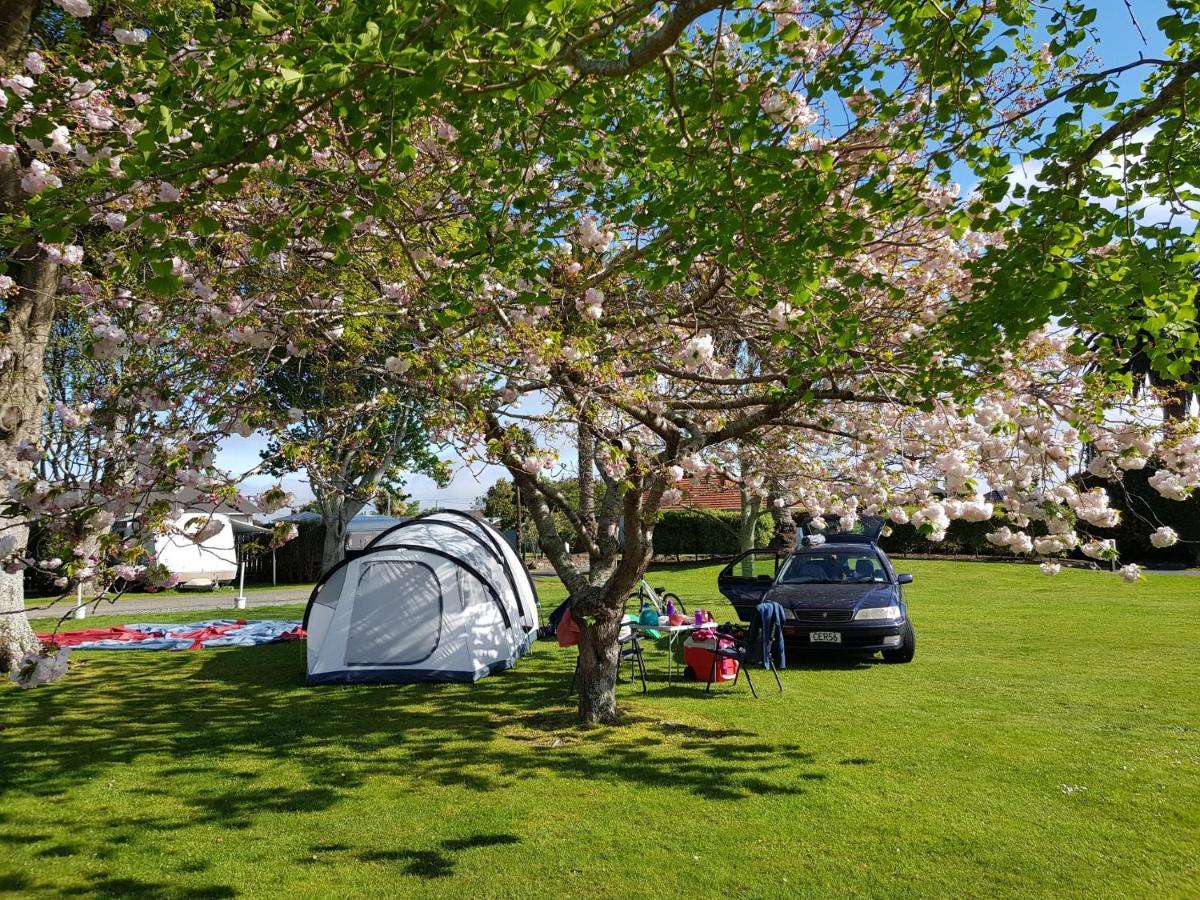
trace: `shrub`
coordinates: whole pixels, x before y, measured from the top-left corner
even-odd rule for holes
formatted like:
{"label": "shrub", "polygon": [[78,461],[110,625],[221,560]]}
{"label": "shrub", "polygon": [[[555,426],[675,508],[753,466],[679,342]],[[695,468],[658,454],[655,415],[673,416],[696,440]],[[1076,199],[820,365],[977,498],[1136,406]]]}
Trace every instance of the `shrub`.
{"label": "shrub", "polygon": [[[667,510],[661,513],[654,532],[654,551],[657,556],[705,555],[710,556],[729,556],[739,552],[738,539],[739,514],[735,511],[720,511],[683,508]],[[773,534],[773,523],[769,515],[763,515],[757,523],[755,546],[765,546]]]}

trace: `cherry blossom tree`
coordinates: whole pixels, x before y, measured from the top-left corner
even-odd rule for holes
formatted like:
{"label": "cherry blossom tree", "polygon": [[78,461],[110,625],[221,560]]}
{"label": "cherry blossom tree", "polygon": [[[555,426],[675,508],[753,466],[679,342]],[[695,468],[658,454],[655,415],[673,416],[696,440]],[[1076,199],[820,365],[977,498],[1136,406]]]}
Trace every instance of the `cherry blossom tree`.
{"label": "cherry blossom tree", "polygon": [[[270,345],[293,345],[288,332],[329,315],[331,298],[246,296],[230,273],[285,249],[345,260],[345,246],[379,197],[393,198],[394,180],[371,178],[384,161],[394,173],[412,170],[424,133],[441,140],[455,129],[434,115],[450,96],[462,101],[461,115],[474,116],[480,99],[512,117],[526,114],[501,92],[542,97],[538,65],[588,65],[584,45],[629,22],[630,9],[601,22],[585,9],[570,16],[550,15],[544,32],[516,46],[506,31],[524,25],[525,13],[509,21],[507,11],[449,18],[414,5],[389,12],[387,41],[367,9],[305,4],[212,14],[203,3],[159,8],[157,4],[109,3],[100,15],[84,0],[20,0],[0,10],[0,216],[5,221],[3,381],[6,401],[0,413],[0,461],[10,498],[2,526],[7,573],[0,594],[0,669],[35,645],[21,610],[21,571],[36,562],[26,549],[28,518],[40,515],[63,488],[33,480],[45,394],[43,371],[49,332],[56,317],[83,309],[94,318],[97,352],[114,356],[140,338],[182,358],[200,359],[229,383],[251,382]],[[158,486],[217,477],[206,461],[212,443],[181,425],[173,440],[156,446],[139,465],[146,483],[153,468]],[[668,47],[686,25],[717,4],[681,3],[643,55],[629,59],[624,71],[632,72]],[[245,432],[268,414],[251,412],[244,392],[240,403],[218,407],[212,395],[204,424],[214,433]],[[96,235],[136,235],[140,245],[97,285],[97,270],[112,263],[93,246]],[[285,192],[308,176],[324,190],[304,209],[288,208]],[[91,493],[83,506],[102,511],[92,530],[101,532],[124,501]],[[231,234],[248,216],[240,201],[252,194],[261,216],[273,190],[278,212]],[[172,407],[181,397],[134,389],[131,395]],[[428,226],[440,217],[436,204],[411,218]],[[418,277],[422,269],[416,248],[403,254]],[[68,411],[69,427],[83,426],[89,417]],[[369,197],[349,210],[342,203],[365,192]],[[131,329],[131,309],[148,320]],[[430,90],[441,72],[444,91]],[[182,445],[190,459],[170,453]],[[68,274],[83,264],[85,278]],[[234,352],[216,355],[222,342]]]}
{"label": "cherry blossom tree", "polygon": [[266,368],[260,390],[279,404],[282,424],[271,431],[271,442],[264,453],[269,471],[279,474],[303,469],[321,512],[324,529],[322,571],[341,561],[349,523],[382,489],[400,486],[405,472],[421,472],[443,482],[447,479],[446,465],[432,449],[425,429],[425,406],[415,397],[406,395],[386,367],[390,356],[375,330],[369,330],[344,344],[358,349],[337,360],[313,356]]}
{"label": "cherry blossom tree", "polygon": [[[1038,49],[1037,5],[1023,0],[942,7],[917,0],[794,3],[532,4],[452,10],[415,3],[257,3],[245,15],[143,24],[124,6],[97,29],[83,0],[61,0],[73,41],[28,53],[29,3],[4,12],[0,123],[0,216],[9,228],[4,265],[6,348],[0,463],[12,490],[6,556],[13,573],[30,564],[22,530],[61,490],[29,477],[39,450],[47,330],[64,309],[88,311],[101,355],[141,341],[196,365],[212,389],[148,393],[180,415],[171,439],[146,447],[141,486],[195,481],[225,491],[206,459],[219,435],[278,425],[279,415],[252,386],[278,360],[337,353],[351,322],[387,316],[403,348],[383,369],[431,404],[424,424],[435,440],[508,466],[582,623],[580,715],[584,721],[613,722],[618,621],[625,597],[649,564],[655,516],[684,473],[723,467],[750,489],[844,519],[879,510],[936,538],[954,518],[983,521],[996,511],[981,496],[984,484],[1003,492],[1006,520],[994,540],[1050,559],[1079,543],[1073,523],[1112,519],[1104,492],[1078,491],[1069,479],[1082,438],[1096,448],[1092,471],[1117,472],[1155,456],[1160,493],[1185,497],[1200,479],[1194,431],[1170,428],[1105,368],[1099,317],[1078,315],[1083,295],[1038,277],[1028,303],[1013,304],[1005,258],[1034,269],[1036,235],[1054,227],[1046,204],[1007,205],[1012,152],[1041,140],[1048,159],[1069,148],[1047,119],[1064,102],[1096,108],[1086,54],[1089,10],[1075,3],[1055,8],[1050,49]],[[1128,283],[1136,240],[1105,256],[1111,230],[1065,245],[1068,256]],[[735,463],[738,444],[788,447],[796,467],[775,477]],[[574,446],[581,501],[571,504],[544,476],[558,465],[556,446]],[[80,509],[114,515],[126,488],[94,492]],[[588,559],[582,568],[568,557],[554,514],[567,518]],[[1164,290],[1186,307],[1178,260],[1160,268]],[[1186,127],[1187,80],[1147,115],[1173,108]],[[981,180],[979,194],[961,198],[950,174],[962,168]],[[29,645],[9,624],[0,663]],[[336,266],[354,272],[353,289],[323,275]],[[12,586],[0,600],[0,615],[14,607]],[[1182,49],[1195,24],[1181,14]],[[120,400],[145,396],[130,383]]]}

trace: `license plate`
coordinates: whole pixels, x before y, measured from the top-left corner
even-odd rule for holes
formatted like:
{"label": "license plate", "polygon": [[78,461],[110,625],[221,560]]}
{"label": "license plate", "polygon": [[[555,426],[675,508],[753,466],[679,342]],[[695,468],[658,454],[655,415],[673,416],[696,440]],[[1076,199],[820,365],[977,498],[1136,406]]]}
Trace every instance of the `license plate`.
{"label": "license plate", "polygon": [[841,643],[841,632],[818,631],[810,632],[810,642]]}

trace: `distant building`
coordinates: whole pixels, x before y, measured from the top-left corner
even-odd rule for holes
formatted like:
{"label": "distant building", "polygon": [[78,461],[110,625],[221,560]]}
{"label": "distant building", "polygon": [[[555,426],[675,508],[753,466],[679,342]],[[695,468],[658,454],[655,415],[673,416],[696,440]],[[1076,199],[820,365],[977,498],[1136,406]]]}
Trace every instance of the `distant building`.
{"label": "distant building", "polygon": [[[677,485],[684,497],[677,503],[662,503],[660,508],[664,510],[671,509],[689,508],[722,511],[739,511],[741,507],[741,498],[739,486],[735,483],[717,475],[706,475],[701,477],[691,476],[686,477]],[[793,512],[802,510],[801,506],[792,506]]]}
{"label": "distant building", "polygon": [[701,477],[689,476],[679,483],[678,488],[682,491],[683,497],[679,502],[669,504],[665,502],[661,504],[661,509],[694,508],[716,510],[738,511],[741,507],[741,497],[738,485],[719,476],[713,475],[706,475]]}
{"label": "distant building", "polygon": [[384,531],[409,520],[412,517],[395,517],[383,515],[359,514],[352,518],[348,524],[344,550],[349,554],[356,554],[362,552],[373,539]]}

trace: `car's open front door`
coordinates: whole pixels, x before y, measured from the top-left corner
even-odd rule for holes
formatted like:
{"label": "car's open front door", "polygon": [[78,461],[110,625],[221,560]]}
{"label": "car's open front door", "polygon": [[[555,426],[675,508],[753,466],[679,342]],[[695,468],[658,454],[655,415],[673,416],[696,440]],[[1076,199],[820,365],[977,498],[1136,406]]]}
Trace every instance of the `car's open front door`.
{"label": "car's open front door", "polygon": [[771,586],[781,561],[786,551],[767,549],[754,549],[740,554],[721,570],[718,576],[718,590],[736,609],[741,619],[751,621],[755,609]]}

